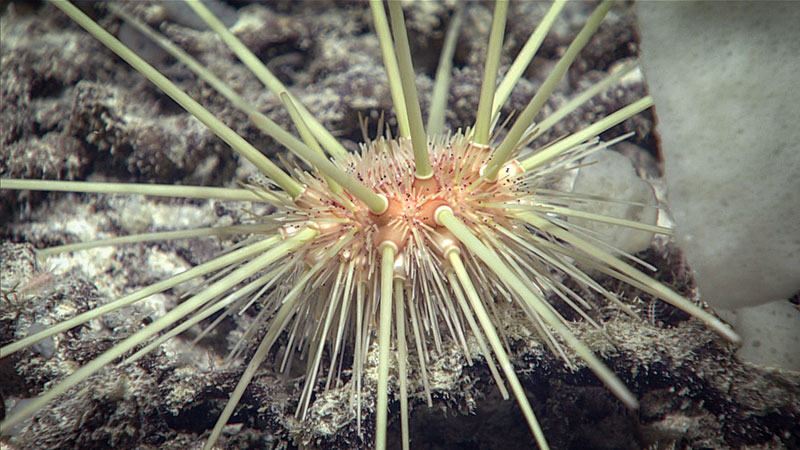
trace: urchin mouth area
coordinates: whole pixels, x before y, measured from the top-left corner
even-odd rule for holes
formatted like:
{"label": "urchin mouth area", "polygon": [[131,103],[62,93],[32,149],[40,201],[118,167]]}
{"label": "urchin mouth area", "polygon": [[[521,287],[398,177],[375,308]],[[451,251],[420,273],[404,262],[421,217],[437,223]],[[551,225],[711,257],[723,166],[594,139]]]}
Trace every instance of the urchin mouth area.
{"label": "urchin mouth area", "polygon": [[[404,173],[399,173],[393,181],[385,182],[375,188],[382,188],[390,203],[388,210],[382,215],[376,217],[375,224],[380,227],[401,228],[406,229],[405,238],[413,228],[418,230],[438,228],[434,213],[439,207],[448,206],[465,218],[477,219],[486,202],[503,202],[527,193],[522,193],[514,188],[516,176],[521,173],[513,170],[503,171],[504,176],[500,184],[481,179],[479,169],[485,167],[491,153],[490,147],[476,144],[464,135],[458,134],[447,139],[433,139],[428,148],[433,172],[431,177],[422,179],[414,175],[410,139],[401,139],[397,141],[397,152],[393,155],[399,162],[398,166],[406,165],[409,169]],[[403,242],[394,242],[402,247]]]}

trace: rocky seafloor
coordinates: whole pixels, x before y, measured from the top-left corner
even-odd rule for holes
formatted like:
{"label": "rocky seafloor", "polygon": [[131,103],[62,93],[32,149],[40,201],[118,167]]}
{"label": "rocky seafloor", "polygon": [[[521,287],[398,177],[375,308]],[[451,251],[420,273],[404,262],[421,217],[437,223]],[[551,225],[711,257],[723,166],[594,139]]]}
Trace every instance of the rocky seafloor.
{"label": "rocky seafloor", "polygon": [[[644,317],[638,322],[609,307],[595,310],[616,346],[586,324],[576,323],[575,330],[625,382],[642,403],[639,411],[626,410],[580,362],[572,371],[523,327],[513,311],[506,311],[515,365],[552,448],[800,448],[800,374],[740,362],[729,344],[697,322],[631,289],[621,292]],[[49,4],[7,3],[2,17],[0,177],[234,186],[254,170],[179,107]],[[0,191],[0,262],[3,297],[0,301],[0,343],[4,344],[213,257],[232,241],[201,239],[99,249],[37,260],[34,248],[136,232],[224,225],[236,222],[248,204],[113,196]],[[65,394],[22,426],[3,431],[2,443],[12,448],[196,448],[203,442],[244,367],[216,367],[252,318],[246,316],[225,322],[196,348],[179,339],[126,368],[109,368]],[[391,117],[392,105],[368,8],[364,4],[322,1],[229,5],[237,34],[351,151],[362,141],[358,115],[368,118],[372,135],[381,112]],[[430,371],[437,382],[433,409],[426,406],[419,391],[411,400],[412,448],[530,448],[534,442],[514,400],[502,401],[484,363],[467,364],[455,346],[447,346]],[[297,373],[280,374],[271,360],[259,371],[224,433],[219,448],[371,447],[372,401],[365,402],[362,437],[357,434],[355,415],[342,392],[319,395],[305,424],[293,418],[301,384]],[[4,415],[161,314],[191,287],[169,292],[75,328],[0,361],[0,388]],[[294,129],[280,103],[245,70],[213,35],[184,19],[185,13],[144,1],[131,9],[218,73],[262,111],[288,129]],[[545,107],[548,113],[637,54],[635,20],[628,5],[617,5]],[[447,123],[452,130],[473,124],[492,9],[487,3],[470,3],[456,51]],[[455,2],[424,2],[405,6],[423,111],[427,111],[438,55]],[[195,76],[135,36],[125,38],[179,85],[268,155],[282,151]],[[568,6],[503,113],[522,110],[593,6],[581,3]],[[542,143],[577,129],[643,96],[643,84],[630,81],[595,98],[541,138]],[[661,172],[652,115],[643,114],[602,135],[607,140],[633,130],[625,151],[656,185]],[[678,249],[662,240],[640,255],[659,268],[657,276],[691,298],[698,296]],[[536,2],[513,2],[507,26],[503,71],[547,8]],[[100,4],[84,3],[86,10],[117,36],[131,33]],[[399,420],[393,421],[389,437],[399,436]],[[397,402],[392,402],[390,418],[399,416]]]}

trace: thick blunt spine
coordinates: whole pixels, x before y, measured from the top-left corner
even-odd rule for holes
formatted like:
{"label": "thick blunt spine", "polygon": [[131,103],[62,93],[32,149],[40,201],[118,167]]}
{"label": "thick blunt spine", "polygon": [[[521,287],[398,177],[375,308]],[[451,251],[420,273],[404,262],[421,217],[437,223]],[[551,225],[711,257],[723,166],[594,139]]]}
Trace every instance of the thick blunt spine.
{"label": "thick blunt spine", "polygon": [[514,124],[501,144],[495,150],[483,174],[484,179],[490,182],[496,181],[500,168],[509,160],[510,156],[517,146],[526,130],[530,127],[538,113],[581,50],[586,44],[602,22],[605,16],[613,5],[614,1],[607,0],[597,7],[568,48]]}
{"label": "thick blunt spine", "polygon": [[406,109],[407,109],[413,150],[416,174],[417,179],[428,179],[434,176],[427,148],[427,137],[424,127],[415,81],[415,76],[402,9],[399,1],[394,0],[388,2],[396,52],[398,60]]}

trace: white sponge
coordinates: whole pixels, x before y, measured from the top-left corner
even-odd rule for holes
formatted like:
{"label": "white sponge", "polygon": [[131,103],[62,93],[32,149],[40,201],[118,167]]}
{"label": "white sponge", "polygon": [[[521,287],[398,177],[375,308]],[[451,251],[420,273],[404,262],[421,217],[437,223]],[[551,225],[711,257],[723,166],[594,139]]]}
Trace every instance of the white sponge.
{"label": "white sponge", "polygon": [[795,2],[641,2],[636,6],[640,25],[644,72],[655,104],[665,163],[670,207],[677,225],[676,234],[690,266],[696,271],[696,281],[705,300],[715,306],[732,309],[787,298],[800,290],[800,105],[800,8]]}

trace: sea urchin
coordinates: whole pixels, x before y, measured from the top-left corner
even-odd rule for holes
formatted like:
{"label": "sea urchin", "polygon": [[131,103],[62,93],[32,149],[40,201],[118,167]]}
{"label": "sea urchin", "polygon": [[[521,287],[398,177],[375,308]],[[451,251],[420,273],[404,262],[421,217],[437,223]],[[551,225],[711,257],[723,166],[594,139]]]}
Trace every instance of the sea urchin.
{"label": "sea urchin", "polygon": [[[409,379],[419,380],[428,402],[431,396],[426,365],[447,341],[457,344],[468,362],[476,355],[469,342],[474,342],[504,397],[508,383],[540,448],[548,446],[508,355],[496,309],[498,301],[512,304],[528,318],[530,327],[567,362],[576,354],[627,407],[637,407],[637,399],[588,347],[576,338],[554,302],[568,308],[600,328],[587,314],[582,292],[593,292],[633,316],[631,309],[584,271],[589,270],[616,278],[694,315],[734,342],[736,334],[710,314],[623,260],[626,256],[568,219],[574,217],[659,233],[669,233],[664,228],[572,209],[575,194],[562,193],[552,187],[579,167],[582,159],[609,145],[597,142],[597,134],[653,105],[649,96],[558,142],[532,150],[525,146],[551,124],[547,120],[534,126],[534,119],[614,2],[601,2],[535,95],[506,132],[496,126],[500,109],[565,3],[556,1],[498,87],[497,76],[508,2],[496,2],[475,126],[444,134],[435,120],[423,127],[402,10],[398,2],[390,1],[391,35],[381,1],[370,1],[395,102],[399,137],[383,136],[362,145],[360,153],[348,153],[250,52],[200,2],[189,3],[285,105],[302,140],[289,135],[186,55],[160,39],[163,45],[247,114],[253,123],[293,152],[296,158],[280,168],[68,2],[53,3],[136,68],[262,171],[236,189],[2,179],[2,188],[128,193],[260,202],[275,207],[270,215],[249,214],[236,226],[164,234],[150,234],[91,245],[238,233],[249,237],[211,261],[0,348],[1,358],[84,322],[195,278],[211,276],[201,290],[79,369],[4,420],[3,428],[12,426],[122,356],[126,365],[201,321],[257,307],[257,318],[231,353],[238,356],[256,337],[261,341],[205,445],[214,446],[250,381],[282,336],[307,359],[304,385],[299,398],[297,417],[304,421],[315,394],[349,384],[351,405],[359,422],[368,355],[377,355],[375,448],[384,449],[387,443],[389,389],[396,389],[400,403],[403,447],[409,448],[408,415]],[[617,73],[577,98],[585,100],[620,77]],[[146,29],[121,8],[113,9],[129,22]],[[286,351],[281,366],[286,368],[293,352]],[[447,101],[440,99],[431,108],[441,108]]]}

